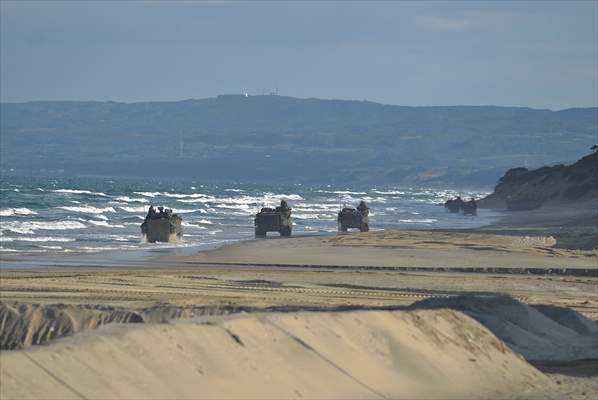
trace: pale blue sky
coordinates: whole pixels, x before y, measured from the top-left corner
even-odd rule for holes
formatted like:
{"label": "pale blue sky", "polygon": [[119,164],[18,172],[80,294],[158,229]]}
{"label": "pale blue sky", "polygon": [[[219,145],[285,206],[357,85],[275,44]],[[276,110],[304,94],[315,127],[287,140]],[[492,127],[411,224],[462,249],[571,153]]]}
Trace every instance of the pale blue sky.
{"label": "pale blue sky", "polygon": [[218,94],[247,92],[254,94],[275,91],[288,96],[369,100],[398,105],[509,105],[557,109],[598,105],[598,2],[513,2],[325,2],[212,2],[20,1],[0,0],[0,101],[56,100],[104,100],[127,101],[175,100],[210,97]]}

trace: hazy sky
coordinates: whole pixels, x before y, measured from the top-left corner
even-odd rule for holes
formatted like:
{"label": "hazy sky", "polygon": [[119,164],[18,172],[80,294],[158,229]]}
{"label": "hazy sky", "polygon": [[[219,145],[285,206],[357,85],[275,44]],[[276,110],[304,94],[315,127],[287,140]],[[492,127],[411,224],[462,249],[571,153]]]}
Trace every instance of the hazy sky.
{"label": "hazy sky", "polygon": [[218,94],[247,92],[257,94],[278,90],[280,94],[289,96],[369,100],[399,105],[510,105],[557,109],[598,105],[598,1],[569,2],[399,2],[205,2],[27,1],[0,0],[0,101],[56,100],[104,100],[127,101],[173,100],[210,97]]}

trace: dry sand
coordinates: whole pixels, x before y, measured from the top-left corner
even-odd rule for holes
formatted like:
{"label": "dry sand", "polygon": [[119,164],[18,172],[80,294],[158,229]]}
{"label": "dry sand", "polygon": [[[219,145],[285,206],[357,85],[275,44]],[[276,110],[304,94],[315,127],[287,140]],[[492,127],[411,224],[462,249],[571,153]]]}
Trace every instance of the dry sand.
{"label": "dry sand", "polygon": [[478,323],[462,314],[446,310],[418,311],[275,314],[248,316],[206,324],[190,322],[122,329],[114,326],[102,331],[102,335],[81,335],[52,346],[2,354],[1,370],[1,398],[251,398],[424,398],[428,399],[505,398],[554,398],[555,384],[515,354]]}
{"label": "dry sand", "polygon": [[[375,232],[335,236],[251,241],[188,257],[169,256],[143,268],[72,267],[0,270],[0,339],[3,348],[28,348],[24,350],[0,352],[0,398],[185,398],[243,397],[248,398],[534,398],[595,398],[598,393],[598,353],[598,331],[594,330],[598,316],[598,252],[555,248],[555,239],[544,235],[497,235],[492,233],[416,232]],[[77,335],[52,342],[51,346],[27,346],[84,331]],[[489,292],[507,294],[513,297],[488,297]],[[545,376],[521,357],[549,373]],[[403,308],[422,300],[411,312]],[[144,322],[117,325],[113,322]]]}
{"label": "dry sand", "polygon": [[311,237],[295,238],[291,240],[276,237],[240,243],[190,257],[168,257],[181,263],[192,264],[276,265],[368,267],[475,268],[531,268],[554,269],[571,268],[598,269],[598,250],[581,251],[555,248],[556,240],[549,236],[520,236],[492,234],[488,233],[425,231],[383,231],[379,232],[357,233],[325,237]]}

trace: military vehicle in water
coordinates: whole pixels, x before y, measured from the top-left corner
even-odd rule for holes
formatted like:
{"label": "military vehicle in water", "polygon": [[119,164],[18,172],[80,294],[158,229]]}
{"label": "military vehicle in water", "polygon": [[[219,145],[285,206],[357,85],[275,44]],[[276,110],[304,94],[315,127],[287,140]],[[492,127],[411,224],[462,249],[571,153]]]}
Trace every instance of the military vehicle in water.
{"label": "military vehicle in water", "polygon": [[292,225],[291,210],[285,200],[281,200],[280,206],[276,207],[275,209],[264,207],[257,213],[254,220],[255,232],[255,237],[265,237],[268,232],[279,232],[281,236],[290,237],[292,232]]}
{"label": "military vehicle in water", "polygon": [[476,200],[472,198],[468,201],[463,201],[459,196],[456,198],[447,200],[444,205],[447,210],[452,213],[456,213],[463,212],[464,215],[469,215],[473,216],[477,215],[477,205]]}
{"label": "military vehicle in water", "polygon": [[450,199],[446,201],[444,205],[447,210],[452,213],[458,213],[461,209],[462,203],[463,205],[463,201],[459,196],[455,199]]}
{"label": "military vehicle in water", "polygon": [[147,242],[153,243],[156,242],[174,242],[182,236],[182,218],[177,214],[173,214],[171,209],[164,209],[164,207],[158,207],[158,211],[157,213],[152,205],[150,207],[144,221],[141,225],[141,230]]}
{"label": "military vehicle in water", "polygon": [[364,201],[360,201],[360,202],[357,208],[347,207],[343,207],[341,211],[339,211],[337,220],[338,224],[338,232],[345,232],[351,228],[358,228],[361,232],[365,232],[369,231],[369,209]]}
{"label": "military vehicle in water", "polygon": [[462,209],[464,215],[469,215],[476,216],[477,214],[477,205],[476,201],[472,198],[470,201],[464,202],[461,203],[461,211]]}

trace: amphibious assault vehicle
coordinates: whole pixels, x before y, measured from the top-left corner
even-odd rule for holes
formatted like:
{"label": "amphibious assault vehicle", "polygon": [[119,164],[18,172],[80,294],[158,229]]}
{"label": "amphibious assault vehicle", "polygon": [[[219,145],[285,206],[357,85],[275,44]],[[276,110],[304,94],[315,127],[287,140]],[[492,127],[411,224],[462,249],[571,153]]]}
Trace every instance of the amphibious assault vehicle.
{"label": "amphibious assault vehicle", "polygon": [[150,207],[144,221],[141,225],[141,230],[147,241],[151,243],[158,242],[171,242],[175,241],[182,236],[182,218],[177,214],[173,214],[171,209],[164,209],[164,207],[158,207],[157,213],[152,205]]}
{"label": "amphibious assault vehicle", "polygon": [[369,213],[369,209],[364,201],[361,201],[357,208],[347,207],[343,207],[341,211],[339,211],[337,220],[338,224],[338,232],[345,232],[351,228],[358,228],[361,232],[365,232],[369,231],[369,221],[368,217]]}
{"label": "amphibious assault vehicle", "polygon": [[292,227],[291,208],[289,208],[285,200],[281,200],[280,206],[276,207],[275,209],[264,207],[256,215],[254,220],[255,230],[255,237],[265,237],[268,232],[279,232],[281,236],[290,237],[292,232]]}
{"label": "amphibious assault vehicle", "polygon": [[461,211],[465,215],[470,215],[474,216],[477,215],[477,203],[473,198],[468,201],[463,201],[459,196],[456,198],[447,200],[444,205],[447,210],[452,213],[458,213]]}
{"label": "amphibious assault vehicle", "polygon": [[457,198],[455,199],[450,199],[445,202],[447,203],[444,203],[444,207],[448,210],[453,213],[458,213],[461,208],[461,204],[463,204],[463,200],[460,199],[462,198],[457,196]]}
{"label": "amphibious assault vehicle", "polygon": [[470,199],[472,200],[466,202],[462,202],[461,206],[461,210],[462,210],[464,215],[469,215],[476,216],[477,214],[477,205],[474,199]]}

